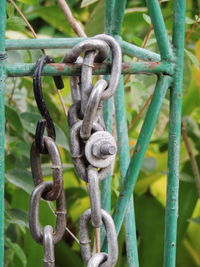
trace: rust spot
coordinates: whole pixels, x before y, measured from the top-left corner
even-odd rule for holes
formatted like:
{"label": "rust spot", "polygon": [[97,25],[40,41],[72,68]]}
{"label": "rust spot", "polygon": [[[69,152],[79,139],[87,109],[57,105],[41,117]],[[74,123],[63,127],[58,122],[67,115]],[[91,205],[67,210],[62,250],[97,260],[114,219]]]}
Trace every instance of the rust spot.
{"label": "rust spot", "polygon": [[64,67],[65,65],[61,63],[58,63],[54,64],[49,64],[55,66],[58,71],[64,71]]}
{"label": "rust spot", "polygon": [[158,67],[156,66],[160,63],[158,62],[150,62],[149,67],[152,68]]}
{"label": "rust spot", "polygon": [[137,153],[140,149],[142,147],[139,146],[135,149],[134,153]]}
{"label": "rust spot", "polygon": [[129,69],[130,65],[129,63],[122,63],[122,67],[124,70]]}

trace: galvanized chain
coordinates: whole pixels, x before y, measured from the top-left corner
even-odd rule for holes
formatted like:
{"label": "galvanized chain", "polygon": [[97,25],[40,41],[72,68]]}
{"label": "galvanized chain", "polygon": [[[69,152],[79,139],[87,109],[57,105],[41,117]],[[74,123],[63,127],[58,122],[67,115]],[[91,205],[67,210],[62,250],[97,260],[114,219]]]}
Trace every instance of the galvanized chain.
{"label": "galvanized chain", "polygon": [[[83,261],[88,267],[93,266],[110,267],[115,266],[118,255],[117,237],[114,224],[111,216],[106,211],[101,209],[101,205],[99,185],[99,181],[104,179],[111,170],[111,165],[115,159],[117,148],[114,137],[106,131],[104,122],[102,116],[102,111],[103,101],[113,96],[118,85],[121,72],[121,50],[117,42],[110,36],[102,34],[80,43],[73,48],[63,59],[63,63],[67,63],[82,62],[82,69],[80,77],[72,77],[70,82],[73,102],[69,110],[68,118],[68,122],[70,129],[70,144],[71,154],[76,171],[79,177],[89,184],[88,185],[91,209],[88,210],[81,216],[79,228],[80,245]],[[103,62],[108,56],[111,51],[112,57],[112,64],[110,80],[99,79],[93,87],[92,80],[92,72],[95,62]],[[108,245],[108,253],[100,253],[100,228],[102,224],[105,226]],[[96,231],[96,240],[96,253],[92,254],[90,246],[90,240],[88,230],[88,224],[89,220]],[[79,55],[84,54],[82,59]]]}
{"label": "galvanized chain", "polygon": [[[33,83],[35,98],[40,112],[44,119],[39,121],[38,121],[36,130],[35,139],[32,145],[30,155],[31,169],[34,183],[36,187],[33,191],[30,202],[29,221],[29,226],[33,239],[44,247],[44,267],[55,267],[54,248],[54,244],[61,240],[64,234],[66,226],[66,209],[64,192],[63,187],[63,182],[62,165],[58,148],[55,143],[56,135],[54,125],[44,101],[42,92],[41,79],[41,74],[44,64],[53,62],[53,60],[47,56],[45,56],[38,60],[35,66]],[[54,231],[51,225],[47,225],[42,229],[39,222],[39,205],[41,198],[50,201],[56,201],[56,224]],[[53,180],[52,182],[44,182],[42,172],[40,154],[48,154],[51,160],[51,164]],[[59,77],[54,77],[54,82],[59,90],[63,87],[62,79]],[[48,136],[44,136],[45,127],[46,127]]]}
{"label": "galvanized chain", "polygon": [[[63,63],[82,62],[82,68],[80,77],[72,77],[70,81],[73,103],[69,109],[68,118],[68,122],[70,129],[70,144],[71,154],[75,168],[79,177],[88,183],[88,187],[91,209],[85,211],[80,220],[79,230],[81,254],[84,262],[89,267],[95,266],[108,267],[112,267],[116,264],[118,253],[117,235],[112,217],[106,211],[101,208],[99,181],[104,179],[111,170],[111,165],[115,159],[117,151],[117,146],[114,137],[106,131],[104,122],[102,116],[102,111],[103,101],[113,96],[118,85],[121,72],[121,49],[117,42],[110,36],[101,34],[80,43],[73,48],[63,59]],[[49,56],[44,56],[36,62],[33,81],[34,92],[37,105],[43,119],[38,122],[35,137],[35,142],[32,144],[30,157],[32,174],[35,187],[31,197],[30,205],[29,224],[31,233],[35,241],[44,245],[44,263],[45,267],[51,267],[55,266],[54,250],[54,244],[58,242],[63,236],[66,226],[66,219],[65,200],[63,188],[62,165],[58,148],[55,143],[56,135],[54,124],[43,98],[41,82],[41,74],[44,64],[54,62]],[[41,198],[50,201],[56,201],[56,223],[55,230],[48,225],[41,229],[39,222],[39,203]],[[112,63],[110,79],[109,81],[100,78],[93,87],[92,71],[96,62],[102,62],[109,57],[110,51],[112,55]],[[51,159],[53,182],[44,182],[42,172],[40,154],[48,154]],[[108,253],[102,253],[100,247],[100,228],[103,224],[105,228],[108,245]],[[91,251],[88,227],[89,220],[95,229],[96,251],[93,255]],[[56,85],[57,89],[63,89],[63,84],[62,79],[58,77],[54,77],[54,81]],[[45,127],[49,136],[44,136]]]}

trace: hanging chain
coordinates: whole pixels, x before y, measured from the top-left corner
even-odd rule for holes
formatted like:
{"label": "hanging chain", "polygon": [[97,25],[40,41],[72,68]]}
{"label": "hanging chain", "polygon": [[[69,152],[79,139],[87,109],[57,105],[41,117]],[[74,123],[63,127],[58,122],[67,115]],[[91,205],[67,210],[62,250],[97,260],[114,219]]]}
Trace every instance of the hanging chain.
{"label": "hanging chain", "polygon": [[[64,234],[66,226],[66,207],[63,186],[63,182],[62,165],[59,152],[55,142],[56,138],[56,134],[54,124],[43,98],[41,80],[41,74],[44,64],[54,62],[49,56],[45,56],[38,60],[35,66],[33,82],[34,93],[37,105],[40,112],[43,117],[43,120],[38,121],[35,136],[35,140],[32,145],[30,155],[31,169],[34,183],[36,187],[32,193],[30,202],[29,219],[29,226],[33,239],[44,247],[44,267],[55,267],[54,248],[54,244],[61,240]],[[54,231],[51,225],[47,225],[42,229],[39,222],[39,205],[41,198],[50,201],[56,201],[56,224]],[[50,156],[53,180],[52,182],[44,182],[42,172],[40,154],[46,154]],[[63,84],[61,77],[54,77],[54,81],[56,85],[57,89],[63,89]],[[46,128],[48,136],[44,136],[45,127]]]}
{"label": "hanging chain", "polygon": [[[63,63],[82,63],[82,68],[80,77],[76,76],[70,78],[70,82],[73,104],[70,106],[68,116],[68,124],[70,128],[70,147],[72,159],[77,173],[79,177],[88,183],[88,187],[91,209],[84,212],[80,219],[79,230],[79,235],[81,252],[84,263],[89,267],[111,267],[115,266],[118,256],[118,252],[117,235],[112,217],[105,210],[101,209],[100,189],[99,182],[104,179],[111,171],[111,166],[115,159],[117,151],[117,146],[114,137],[106,131],[102,113],[103,102],[112,96],[116,90],[119,82],[121,71],[121,51],[120,47],[113,37],[103,34],[101,34],[80,43],[75,46],[63,59]],[[34,93],[38,108],[44,120],[38,120],[35,137],[35,142],[32,144],[30,157],[32,174],[35,187],[31,197],[30,206],[29,224],[31,233],[35,241],[43,245],[44,249],[44,263],[45,267],[55,267],[54,248],[54,244],[58,242],[62,237],[64,233],[66,225],[66,219],[65,200],[63,188],[62,165],[59,152],[55,143],[56,135],[54,124],[43,98],[41,83],[41,74],[44,64],[54,62],[50,57],[44,56],[36,62],[33,81]],[[55,230],[49,225],[41,228],[39,222],[39,203],[41,198],[50,201],[56,201],[56,223]],[[96,62],[101,63],[110,56],[110,51],[112,56],[112,63],[110,79],[107,81],[101,78],[93,86],[92,71]],[[44,182],[42,172],[41,165],[40,154],[48,154],[50,158],[53,178],[53,182]],[[102,253],[100,246],[100,227],[105,226],[108,245],[108,253]],[[89,220],[95,230],[95,254],[91,251],[88,227]],[[57,89],[63,89],[63,83],[61,77],[53,77]],[[45,127],[49,136],[44,136]]]}
{"label": "hanging chain", "polygon": [[[72,63],[77,62],[82,63],[81,77],[72,77],[70,82],[72,95],[73,103],[69,109],[68,122],[70,129],[70,144],[71,154],[76,171],[79,177],[88,183],[88,187],[91,209],[84,212],[80,219],[79,232],[79,238],[82,257],[84,262],[88,267],[93,266],[110,267],[115,266],[118,256],[118,252],[117,237],[114,224],[112,218],[105,210],[101,209],[100,191],[99,186],[99,181],[105,179],[106,175],[111,172],[111,166],[115,158],[117,151],[116,143],[114,137],[106,131],[104,122],[102,116],[102,111],[103,101],[113,96],[118,85],[121,72],[121,50],[117,42],[110,36],[102,34],[80,43],[73,48],[63,59],[63,63]],[[92,72],[94,62],[103,62],[109,55],[110,51],[112,55],[112,63],[110,79],[108,82],[103,79],[99,79],[93,87],[92,82]],[[103,224],[105,228],[108,245],[108,253],[100,253],[100,228]],[[90,240],[88,226],[89,220],[95,229],[96,236],[95,237],[95,253],[91,253]],[[81,53],[84,53],[83,59],[80,58]]]}

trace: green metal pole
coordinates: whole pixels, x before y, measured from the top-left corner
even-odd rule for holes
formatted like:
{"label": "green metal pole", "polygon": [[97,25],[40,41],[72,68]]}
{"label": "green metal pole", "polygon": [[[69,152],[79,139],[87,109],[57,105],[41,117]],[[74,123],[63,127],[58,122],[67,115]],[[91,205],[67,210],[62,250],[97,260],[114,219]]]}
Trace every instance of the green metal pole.
{"label": "green metal pole", "polygon": [[148,145],[158,117],[163,100],[166,94],[167,89],[169,87],[171,80],[170,76],[165,76],[161,75],[158,79],[152,100],[147,112],[140,134],[135,148],[134,153],[131,159],[128,170],[122,184],[122,188],[119,197],[117,201],[115,210],[113,216],[117,232],[119,233],[127,207],[133,192],[134,187],[136,183],[138,176]]}
{"label": "green metal pole", "polygon": [[168,36],[165,25],[162,13],[160,7],[159,1],[157,0],[146,0],[146,4],[148,8],[151,19],[156,37],[158,46],[161,54],[161,59],[164,60],[171,60],[173,59],[173,55],[171,47],[169,41]]}
{"label": "green metal pole", "polygon": [[167,196],[166,212],[165,227],[165,233],[164,256],[164,267],[175,267],[176,261],[176,243],[177,229],[178,207],[179,174],[180,143],[181,133],[181,117],[182,95],[183,65],[184,67],[184,49],[185,27],[186,0],[174,0],[174,17],[173,40],[173,44],[176,61],[176,70],[173,77],[173,84],[170,93],[170,117],[169,140],[169,147],[168,151],[169,155],[168,162],[169,173],[168,173]]}
{"label": "green metal pole", "polygon": [[[115,107],[116,121],[118,141],[118,147],[120,166],[121,179],[121,183],[123,183],[125,178],[126,174],[130,161],[129,141],[128,137],[128,133],[126,113],[126,104],[125,102],[124,81],[122,76],[120,82],[118,89],[115,94]],[[132,195],[129,202],[126,212],[124,223],[125,227],[126,239],[126,247],[128,263],[129,267],[139,267],[138,254],[137,243],[136,230],[135,219],[134,204],[133,195]]]}
{"label": "green metal pole", "polygon": [[4,139],[5,130],[4,132],[5,125],[4,122],[5,113],[4,106],[4,82],[6,77],[4,65],[4,61],[6,57],[5,50],[5,39],[6,17],[6,5],[5,0],[2,0],[0,6],[0,266],[3,267],[4,265]]}
{"label": "green metal pole", "polygon": [[[88,38],[48,38],[46,39],[34,39],[6,40],[6,50],[11,50],[42,49],[60,49],[71,48],[80,42],[87,39]],[[120,39],[119,38],[119,43],[121,46],[123,53],[128,54],[126,55],[137,57],[145,61],[160,61],[160,56],[157,54],[148,50],[129,43]],[[108,21],[110,17],[111,14],[108,14],[108,19],[105,21]],[[112,2],[112,0],[109,4],[109,6]]]}
{"label": "green metal pole", "polygon": [[[135,62],[131,63],[122,63],[122,74],[145,74],[149,75],[156,74],[173,74],[173,65],[168,62],[159,62],[161,63],[153,62]],[[43,70],[42,75],[47,76],[63,75],[64,76],[75,76],[80,75],[81,71],[81,64],[62,64],[56,63],[58,64],[49,64],[45,66]],[[15,63],[17,64],[6,65],[7,71],[9,77],[15,77],[32,76],[34,71],[35,64],[31,63]],[[95,63],[93,70],[93,75],[110,74],[111,67],[111,63],[103,63],[99,64]]]}
{"label": "green metal pole", "polygon": [[154,61],[159,62],[161,59],[159,54],[155,53],[143,48],[137,46],[133,44],[131,44],[125,41],[121,40],[119,40],[119,45],[120,43],[121,47],[123,53],[133,57],[136,57],[142,60],[147,61]]}
{"label": "green metal pole", "polygon": [[[110,173],[101,183],[101,205],[103,209],[109,212],[110,212],[111,206],[111,175]],[[113,98],[109,98],[111,99],[106,100],[103,105],[103,115],[107,131],[111,133],[112,133],[113,112],[113,106],[114,106],[113,102]],[[105,33],[107,34],[111,34],[111,29],[112,21],[113,17],[114,5],[115,0],[107,0],[109,1],[105,1],[105,12],[104,16],[105,26]],[[104,232],[102,229],[102,239],[100,240],[103,240],[105,230]],[[109,81],[109,76],[106,76],[105,79]]]}
{"label": "green metal pole", "polygon": [[122,26],[124,17],[124,14],[126,6],[126,0],[115,0],[114,13],[112,24],[112,35],[118,37],[121,33]]}
{"label": "green metal pole", "polygon": [[[114,98],[115,108],[115,115],[116,121],[118,146],[119,154],[119,158],[121,178],[121,183],[123,183],[130,160],[130,157],[128,133],[126,114],[126,108],[124,88],[124,81],[123,76],[121,76],[119,85],[116,93]],[[124,222],[126,239],[126,249],[128,265],[130,267],[139,267],[138,257],[137,240],[136,233],[135,216],[133,195],[130,200],[127,208]],[[113,34],[117,40],[121,32],[124,17],[124,13],[126,6],[126,0],[115,0],[114,17],[112,23],[112,36]]]}

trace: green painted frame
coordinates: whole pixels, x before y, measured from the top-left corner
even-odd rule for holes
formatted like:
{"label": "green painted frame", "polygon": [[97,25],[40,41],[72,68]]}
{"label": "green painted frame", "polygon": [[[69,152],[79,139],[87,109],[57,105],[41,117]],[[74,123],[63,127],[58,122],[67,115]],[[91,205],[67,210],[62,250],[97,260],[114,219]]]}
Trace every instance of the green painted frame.
{"label": "green painted frame", "polygon": [[[129,153],[128,134],[126,120],[126,114],[124,98],[123,75],[121,78],[119,86],[115,96],[104,104],[104,117],[109,131],[112,131],[112,116],[113,108],[115,105],[116,123],[119,150],[121,181],[121,190],[113,216],[118,234],[124,220],[125,225],[128,263],[129,267],[139,267],[138,258],[134,208],[133,199],[133,192],[150,139],[155,126],[162,103],[168,88],[170,88],[170,116],[169,145],[167,197],[164,251],[164,267],[175,267],[176,261],[176,242],[178,207],[179,173],[180,140],[181,130],[181,113],[184,46],[185,24],[186,0],[174,0],[174,21],[172,45],[169,40],[158,0],[146,0],[147,5],[159,47],[160,55],[129,43],[121,39],[120,35],[126,3],[126,0],[106,0],[105,9],[105,32],[115,37],[119,43],[124,54],[136,57],[144,61],[130,64],[123,63],[122,74],[146,74],[157,75],[157,82],[152,100],[147,112],[133,155],[130,161]],[[6,0],[1,0],[0,11],[0,267],[4,265],[4,223],[4,135],[5,114],[4,105],[4,101],[5,81],[6,77],[13,77],[30,76],[33,74],[34,64],[18,64],[10,65],[6,63],[6,50],[24,49],[69,48],[86,38],[66,38],[45,39],[5,40],[6,16]],[[65,65],[60,68],[60,64],[51,64],[44,67],[43,75],[76,75],[80,73],[81,65]],[[102,196],[102,205],[106,210],[110,210],[110,177],[101,185],[109,193]],[[94,74],[109,74],[110,70],[109,63],[95,64]],[[106,244],[102,247],[105,249]]]}

